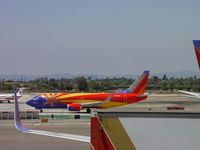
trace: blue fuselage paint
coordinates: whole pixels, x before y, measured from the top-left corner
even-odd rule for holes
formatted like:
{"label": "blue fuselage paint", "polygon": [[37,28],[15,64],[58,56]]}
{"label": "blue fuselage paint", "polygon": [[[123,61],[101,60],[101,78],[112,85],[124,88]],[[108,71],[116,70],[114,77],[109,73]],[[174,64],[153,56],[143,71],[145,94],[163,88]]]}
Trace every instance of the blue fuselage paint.
{"label": "blue fuselage paint", "polygon": [[67,106],[59,102],[55,102],[51,104],[45,104],[46,100],[45,98],[38,96],[36,96],[32,99],[27,101],[26,104],[36,108],[36,109],[51,108],[67,108]]}

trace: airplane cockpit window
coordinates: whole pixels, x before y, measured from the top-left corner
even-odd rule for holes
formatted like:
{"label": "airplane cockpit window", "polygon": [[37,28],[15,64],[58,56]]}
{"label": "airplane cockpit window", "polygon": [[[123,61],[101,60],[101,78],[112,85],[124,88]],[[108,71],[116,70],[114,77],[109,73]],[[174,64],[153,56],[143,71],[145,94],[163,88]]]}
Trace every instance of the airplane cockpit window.
{"label": "airplane cockpit window", "polygon": [[38,100],[38,97],[34,97],[33,100]]}

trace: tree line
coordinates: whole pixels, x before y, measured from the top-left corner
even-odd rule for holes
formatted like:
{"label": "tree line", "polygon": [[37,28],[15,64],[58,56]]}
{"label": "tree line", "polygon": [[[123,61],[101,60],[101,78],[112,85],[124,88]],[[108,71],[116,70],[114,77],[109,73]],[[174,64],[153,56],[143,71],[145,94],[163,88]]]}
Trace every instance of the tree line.
{"label": "tree line", "polygon": [[[0,89],[0,91],[11,91],[16,89],[17,88],[21,87],[25,87],[31,90],[31,91],[46,92],[52,92],[50,91],[57,92],[55,91],[62,92],[106,92],[124,89],[128,88],[132,83],[133,83],[134,79],[120,78],[111,78],[95,79],[82,77],[78,77],[78,78],[71,79],[61,78],[63,79],[58,79],[38,78],[33,80],[27,81],[15,81],[9,80],[7,81],[1,80]],[[147,87],[146,89],[150,91],[170,91],[172,92],[176,90],[200,91],[200,78],[195,77],[197,76],[186,78],[169,78],[165,75],[161,78],[160,78],[156,76],[150,77],[148,81]]]}

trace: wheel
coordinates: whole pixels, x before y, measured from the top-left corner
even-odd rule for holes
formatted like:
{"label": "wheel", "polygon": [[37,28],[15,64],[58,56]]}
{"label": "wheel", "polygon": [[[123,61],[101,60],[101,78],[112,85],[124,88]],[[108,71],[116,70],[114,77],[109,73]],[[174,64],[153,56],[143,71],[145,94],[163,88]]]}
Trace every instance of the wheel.
{"label": "wheel", "polygon": [[88,107],[86,111],[88,112],[86,113],[88,113],[92,112],[91,111],[90,107],[89,109]]}
{"label": "wheel", "polygon": [[8,102],[9,103],[11,103],[9,99]]}
{"label": "wheel", "polygon": [[43,111],[44,110],[40,109],[40,113],[43,113]]}

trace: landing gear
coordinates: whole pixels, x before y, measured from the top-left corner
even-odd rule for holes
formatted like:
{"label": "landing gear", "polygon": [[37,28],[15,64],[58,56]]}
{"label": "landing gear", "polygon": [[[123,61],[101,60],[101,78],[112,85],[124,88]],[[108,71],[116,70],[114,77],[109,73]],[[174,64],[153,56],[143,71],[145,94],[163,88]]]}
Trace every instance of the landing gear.
{"label": "landing gear", "polygon": [[91,111],[90,107],[89,109],[88,107],[86,111],[88,112],[86,113],[88,113],[92,112]]}
{"label": "landing gear", "polygon": [[11,103],[9,99],[8,102],[9,103]]}

